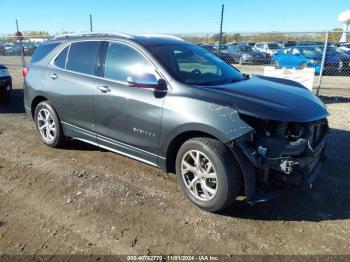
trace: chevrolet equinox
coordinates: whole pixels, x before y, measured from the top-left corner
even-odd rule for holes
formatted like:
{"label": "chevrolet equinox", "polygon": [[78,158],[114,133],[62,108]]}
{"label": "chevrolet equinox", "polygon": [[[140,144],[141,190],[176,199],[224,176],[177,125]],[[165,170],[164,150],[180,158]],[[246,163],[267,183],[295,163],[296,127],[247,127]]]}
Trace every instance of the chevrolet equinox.
{"label": "chevrolet equinox", "polygon": [[216,212],[228,206],[239,196],[249,203],[264,201],[291,187],[301,188],[311,186],[317,174],[319,164],[323,159],[328,128],[327,120],[328,112],[324,104],[301,84],[288,80],[259,76],[245,75],[207,50],[176,37],[163,35],[131,35],[120,33],[101,33],[64,35],[42,44],[35,52],[28,67],[24,68],[24,103],[27,114],[32,117],[42,142],[51,147],[61,147],[67,140],[77,139],[158,167],[167,172],[174,172],[185,195],[196,205],[210,212]]}

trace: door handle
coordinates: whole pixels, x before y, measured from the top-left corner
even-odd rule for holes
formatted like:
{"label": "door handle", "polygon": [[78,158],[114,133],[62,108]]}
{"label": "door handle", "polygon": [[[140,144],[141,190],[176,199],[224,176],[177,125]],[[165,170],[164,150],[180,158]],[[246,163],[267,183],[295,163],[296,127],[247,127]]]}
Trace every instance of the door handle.
{"label": "door handle", "polygon": [[107,86],[97,86],[97,89],[101,91],[102,93],[106,93],[111,91],[109,87]]}
{"label": "door handle", "polygon": [[54,80],[58,79],[58,75],[56,74],[51,74],[51,78]]}

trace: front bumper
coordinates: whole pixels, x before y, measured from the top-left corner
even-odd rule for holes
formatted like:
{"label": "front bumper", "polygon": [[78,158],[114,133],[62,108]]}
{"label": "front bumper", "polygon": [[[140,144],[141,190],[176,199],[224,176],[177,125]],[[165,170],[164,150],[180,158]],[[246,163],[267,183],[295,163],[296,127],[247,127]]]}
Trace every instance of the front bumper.
{"label": "front bumper", "polygon": [[[288,142],[276,139],[266,139],[258,140],[257,144],[262,146],[255,147],[244,138],[231,144],[230,147],[239,163],[244,177],[245,186],[244,191],[248,203],[253,204],[259,202],[263,202],[275,197],[279,196],[282,192],[289,191],[294,188],[310,189],[319,172],[321,162],[325,160],[325,152],[328,129],[328,125],[326,125],[326,129],[322,135],[316,128],[315,134],[308,134],[311,136],[294,142]],[[265,146],[270,149],[267,151],[261,150]],[[319,127],[322,123],[316,123]]]}

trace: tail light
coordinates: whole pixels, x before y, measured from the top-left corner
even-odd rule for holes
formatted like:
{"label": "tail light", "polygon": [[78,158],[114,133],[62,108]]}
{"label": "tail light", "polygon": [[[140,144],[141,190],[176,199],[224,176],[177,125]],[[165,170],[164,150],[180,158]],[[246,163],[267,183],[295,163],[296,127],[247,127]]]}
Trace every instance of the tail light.
{"label": "tail light", "polygon": [[29,72],[29,68],[28,67],[24,67],[22,70],[23,79],[24,78],[25,78]]}

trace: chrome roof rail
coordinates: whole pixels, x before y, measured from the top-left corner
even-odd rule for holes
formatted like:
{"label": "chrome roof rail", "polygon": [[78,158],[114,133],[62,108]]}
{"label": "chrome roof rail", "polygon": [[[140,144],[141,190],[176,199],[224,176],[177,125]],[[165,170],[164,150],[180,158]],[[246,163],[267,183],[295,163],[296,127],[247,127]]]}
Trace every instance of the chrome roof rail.
{"label": "chrome roof rail", "polygon": [[89,32],[85,33],[77,33],[65,34],[59,35],[53,38],[53,40],[60,40],[73,37],[85,37],[104,36],[111,36],[125,38],[132,39],[134,38],[132,35],[120,32]]}
{"label": "chrome roof rail", "polygon": [[178,40],[183,41],[185,41],[181,38],[173,35],[163,34],[137,34],[137,36],[148,37],[152,37],[169,38]]}

